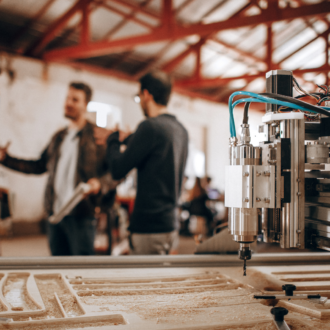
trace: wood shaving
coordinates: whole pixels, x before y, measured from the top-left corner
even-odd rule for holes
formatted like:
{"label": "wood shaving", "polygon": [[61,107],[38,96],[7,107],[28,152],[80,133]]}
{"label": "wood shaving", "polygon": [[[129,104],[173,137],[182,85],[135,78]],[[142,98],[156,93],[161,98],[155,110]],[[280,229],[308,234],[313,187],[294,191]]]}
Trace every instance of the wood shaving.
{"label": "wood shaving", "polygon": [[37,310],[38,307],[29,297],[26,286],[29,275],[25,274],[13,273],[14,274],[9,274],[4,285],[3,294],[6,300],[14,309],[17,308],[25,310]]}
{"label": "wood shaving", "polygon": [[57,318],[63,318],[55,298],[54,293],[56,292],[59,298],[66,313],[71,316],[76,316],[83,315],[83,311],[81,310],[76,302],[74,297],[66,287],[63,281],[60,277],[56,275],[52,277],[35,276],[36,283],[47,310],[47,314],[50,316],[53,316]]}

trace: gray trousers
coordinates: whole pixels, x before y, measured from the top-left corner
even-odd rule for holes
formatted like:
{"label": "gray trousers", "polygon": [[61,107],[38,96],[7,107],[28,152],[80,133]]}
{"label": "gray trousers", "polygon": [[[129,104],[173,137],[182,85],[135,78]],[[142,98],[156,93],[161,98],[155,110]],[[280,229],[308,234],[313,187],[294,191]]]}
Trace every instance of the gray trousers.
{"label": "gray trousers", "polygon": [[178,245],[179,237],[177,230],[168,233],[146,234],[140,234],[134,233],[130,235],[130,255],[164,255],[169,254],[172,249],[177,249]]}

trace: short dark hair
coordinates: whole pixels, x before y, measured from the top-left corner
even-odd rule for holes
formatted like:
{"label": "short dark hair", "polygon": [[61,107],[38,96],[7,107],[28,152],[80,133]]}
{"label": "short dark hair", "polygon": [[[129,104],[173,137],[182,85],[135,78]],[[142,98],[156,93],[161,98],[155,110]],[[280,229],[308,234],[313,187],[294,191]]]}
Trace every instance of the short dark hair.
{"label": "short dark hair", "polygon": [[69,86],[70,87],[71,87],[78,90],[82,90],[85,94],[85,99],[87,104],[91,101],[92,95],[92,89],[87,84],[80,82],[71,82]]}
{"label": "short dark hair", "polygon": [[170,77],[166,73],[159,71],[154,71],[149,73],[148,73],[139,79],[141,86],[141,91],[146,90],[153,96],[155,102],[160,105],[167,106],[171,92],[172,86],[172,82]]}

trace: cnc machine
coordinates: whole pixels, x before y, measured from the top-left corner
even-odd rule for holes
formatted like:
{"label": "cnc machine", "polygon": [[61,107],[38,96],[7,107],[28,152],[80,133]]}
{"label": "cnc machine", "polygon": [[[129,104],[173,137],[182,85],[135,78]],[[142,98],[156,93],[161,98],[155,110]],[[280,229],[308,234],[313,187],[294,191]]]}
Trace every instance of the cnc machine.
{"label": "cnc machine", "polygon": [[[230,165],[226,167],[226,185],[225,206],[229,208],[228,228],[234,240],[240,244],[239,256],[244,262],[244,276],[246,272],[246,260],[251,259],[250,245],[261,233],[265,243],[279,243],[282,248],[294,248],[303,249],[309,247],[317,247],[330,251],[330,160],[329,156],[330,136],[330,108],[326,107],[329,91],[327,86],[319,86],[319,91],[309,94],[301,88],[291,71],[277,70],[266,73],[266,93],[258,94],[246,92],[237,92],[232,95],[229,102],[230,118]],[[251,102],[266,103],[266,112],[258,129],[259,146],[252,146],[248,120],[248,110]],[[238,103],[245,103],[240,139],[236,138],[236,132],[233,109]],[[233,98],[238,95],[244,96],[233,104]],[[298,96],[293,97],[293,88],[299,92]]]}

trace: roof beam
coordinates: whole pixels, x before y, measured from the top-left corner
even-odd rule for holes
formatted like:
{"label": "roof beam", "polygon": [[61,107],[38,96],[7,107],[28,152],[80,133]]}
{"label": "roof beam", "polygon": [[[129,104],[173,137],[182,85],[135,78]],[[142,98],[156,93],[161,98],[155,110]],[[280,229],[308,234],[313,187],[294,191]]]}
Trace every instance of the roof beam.
{"label": "roof beam", "polygon": [[171,30],[174,27],[175,23],[175,19],[174,15],[173,6],[172,0],[163,0],[162,3],[162,11],[163,13],[162,18],[162,22],[163,26],[165,26],[169,29]]}
{"label": "roof beam", "polygon": [[156,54],[147,60],[145,64],[137,72],[134,76],[137,80],[138,79],[149,71],[155,68],[156,64],[160,59],[173,45],[173,43],[171,42],[169,42]]}
{"label": "roof beam", "polygon": [[[235,80],[239,80],[243,79],[249,82],[257,78],[261,77],[265,77],[267,71],[263,71],[265,72],[260,72],[253,75],[246,75],[234,77],[221,78],[199,79],[189,79],[176,82],[176,86],[183,88],[207,88],[226,85],[231,82]],[[330,71],[330,65],[325,65],[318,68],[302,69],[294,70],[293,73],[298,75],[311,72],[322,72],[326,73]]]}
{"label": "roof beam", "polygon": [[186,50],[176,57],[163,65],[161,69],[166,72],[170,72],[171,71],[178,65],[188,56],[192,53],[196,51],[200,45],[204,44],[205,41],[202,39],[193,45],[189,46]]}
{"label": "roof beam", "polygon": [[255,62],[260,62],[264,63],[265,61],[264,59],[256,56],[251,53],[249,53],[230,44],[228,44],[228,43],[218,39],[219,38],[214,37],[210,37],[209,39],[219,44],[220,45],[222,45],[226,48],[232,50],[237,53],[243,57],[248,58],[254,61]]}
{"label": "roof beam", "polygon": [[[122,13],[123,19],[122,21],[121,21],[109,31],[107,33],[103,39],[107,40],[108,39],[114,34],[118,31],[125,25],[126,25],[128,21],[134,21],[145,26],[150,29],[154,28],[154,27],[138,19],[137,20],[135,16],[137,11],[133,10],[131,12],[126,14]],[[142,8],[144,7],[151,2],[151,0],[147,0],[140,4],[141,9]],[[118,14],[118,10],[117,10],[114,8],[110,8],[108,5],[104,4],[103,4],[105,8],[111,10],[115,9]]]}
{"label": "roof beam", "polygon": [[273,22],[301,17],[305,17],[317,15],[325,15],[330,12],[330,2],[304,6],[296,8],[277,9],[275,13],[271,10],[266,10],[261,14],[253,16],[232,18],[225,21],[207,24],[193,24],[189,26],[177,26],[170,31],[168,29],[160,28],[155,30],[149,34],[109,41],[101,41],[92,43],[87,46],[81,45],[60,49],[49,51],[44,54],[44,58],[48,60],[64,58],[85,58],[105,55],[116,51],[120,51],[133,48],[138,45],[162,41],[181,39],[191,35],[205,36],[217,31],[243,27],[259,24],[269,24]]}
{"label": "roof beam", "polygon": [[231,82],[235,80],[240,80],[242,79],[250,81],[260,77],[265,77],[266,72],[261,72],[254,75],[245,75],[236,77],[218,78],[214,78],[194,79],[196,78],[178,81],[176,82],[176,86],[178,86],[186,88],[207,88],[219,86],[224,86]]}
{"label": "roof beam", "polygon": [[11,44],[14,45],[17,40],[21,38],[32,25],[44,15],[53,3],[56,0],[48,0],[44,5],[28,22],[22,26],[16,34],[11,41]]}
{"label": "roof beam", "polygon": [[81,12],[82,16],[81,37],[81,44],[87,45],[89,43],[90,39],[90,28],[89,15],[90,13],[89,8],[90,0],[82,0]]}
{"label": "roof beam", "polygon": [[[66,40],[67,40],[75,33],[80,29],[82,28],[83,20],[83,16],[80,21],[78,23],[71,27],[67,29],[62,33],[60,37],[51,41],[50,44],[52,48],[55,48]],[[97,1],[93,2],[92,3],[90,7],[89,5],[89,16],[94,11],[101,5],[100,1],[96,2]]]}
{"label": "roof beam", "polygon": [[[107,9],[123,17],[125,21],[126,20],[130,20],[149,29],[153,29],[154,27],[154,26],[136,17],[131,13],[127,13],[117,8],[112,6],[108,3],[101,2],[103,3],[99,4],[106,9]],[[134,14],[136,14],[136,11],[133,11]]]}
{"label": "roof beam", "polygon": [[273,52],[273,36],[272,25],[268,25],[270,26],[267,26],[267,34],[266,49],[267,47],[266,57],[267,69],[270,70],[273,66],[272,56]]}
{"label": "roof beam", "polygon": [[[168,72],[172,71],[175,67],[179,64],[188,56],[192,53],[196,51],[196,49],[200,47],[200,45],[206,44],[205,43],[206,39],[209,39],[217,43],[221,44],[230,49],[235,50],[236,50],[242,54],[244,52],[237,49],[233,46],[218,40],[214,34],[210,34],[210,35],[205,37],[205,39],[201,39],[200,41],[193,45],[192,45],[182,53],[180,54],[176,57],[165,64],[163,65],[162,70]],[[231,18],[236,17],[243,13],[250,7],[251,3],[248,3],[248,4],[244,6],[234,14]],[[221,5],[225,3],[223,2],[217,6],[219,9],[219,5]],[[259,62],[260,61],[262,60],[258,58]],[[249,56],[253,58],[253,55]]]}
{"label": "roof beam", "polygon": [[108,2],[111,1],[120,4],[120,5],[130,9],[134,10],[150,17],[154,19],[161,19],[161,15],[154,11],[149,9],[143,8],[138,4],[135,2],[124,0],[108,0]]}
{"label": "roof beam", "polygon": [[81,9],[82,3],[83,0],[78,0],[72,7],[57,20],[52,24],[50,26],[46,31],[26,52],[27,55],[38,55],[56,35],[60,32],[73,16],[77,14]]}

